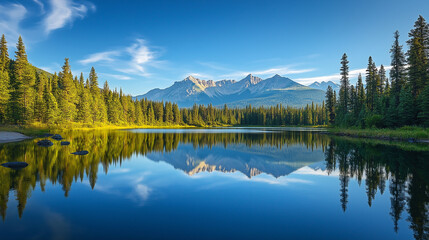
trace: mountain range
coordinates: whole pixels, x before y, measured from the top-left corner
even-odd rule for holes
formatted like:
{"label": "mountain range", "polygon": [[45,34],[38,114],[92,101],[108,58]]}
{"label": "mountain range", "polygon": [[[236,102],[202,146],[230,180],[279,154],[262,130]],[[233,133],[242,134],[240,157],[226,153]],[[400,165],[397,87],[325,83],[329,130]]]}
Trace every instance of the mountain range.
{"label": "mountain range", "polygon": [[250,104],[253,106],[273,106],[280,104],[287,106],[299,107],[314,103],[321,104],[325,97],[325,91],[320,88],[305,86],[290,79],[279,75],[275,75],[271,78],[263,79],[249,74],[240,81],[230,80],[222,80],[218,81],[208,80],[203,80],[190,76],[181,81],[177,81],[170,87],[163,89],[158,88],[151,90],[145,94],[134,97],[140,99],[145,98],[156,101],[168,101],[176,103],[181,107],[192,107],[195,103],[207,105],[210,104],[214,106],[222,106],[226,104],[230,107],[244,107]]}
{"label": "mountain range", "polygon": [[222,144],[218,144],[207,148],[196,148],[191,144],[181,144],[175,151],[169,152],[152,152],[147,154],[146,157],[151,160],[157,162],[165,162],[189,175],[193,175],[202,172],[212,172],[216,171],[225,173],[240,172],[249,178],[256,176],[262,173],[270,175],[276,178],[288,175],[305,166],[309,166],[315,169],[324,169],[326,164],[324,160],[324,152],[320,149],[315,149],[311,151],[304,145],[288,145],[287,149],[274,146],[253,146],[250,148],[244,144],[231,144],[226,147]]}
{"label": "mountain range", "polygon": [[319,83],[317,81],[309,85],[310,88],[318,89],[322,90],[326,92],[328,86],[331,86],[334,91],[338,92],[340,88],[340,85],[335,83],[331,81],[326,81],[328,82],[323,81]]}

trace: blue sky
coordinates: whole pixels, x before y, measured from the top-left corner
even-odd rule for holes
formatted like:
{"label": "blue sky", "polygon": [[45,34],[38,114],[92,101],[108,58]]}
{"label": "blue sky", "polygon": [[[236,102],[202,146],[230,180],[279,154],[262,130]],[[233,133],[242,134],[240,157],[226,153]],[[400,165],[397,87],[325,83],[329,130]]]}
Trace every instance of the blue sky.
{"label": "blue sky", "polygon": [[99,74],[100,84],[107,80],[111,88],[120,87],[127,93],[135,95],[144,93],[153,88],[165,88],[189,75],[204,79],[241,79],[249,73],[265,78],[277,73],[305,84],[318,80],[338,80],[339,62],[344,51],[348,54],[353,83],[357,73],[366,67],[368,56],[372,56],[378,65],[388,66],[390,62],[389,50],[392,43],[394,31],[399,29],[404,46],[408,34],[419,14],[429,20],[429,0],[353,1],[239,1],[210,1],[206,0],[184,1],[113,1],[97,0],[89,1],[67,0],[29,0],[17,1],[1,0],[0,5],[0,32],[5,34],[10,46],[10,54],[13,55],[14,47],[19,33],[23,36],[31,63],[51,72],[60,71],[65,57],[70,58],[73,74],[77,75],[81,72],[87,75],[92,65]]}

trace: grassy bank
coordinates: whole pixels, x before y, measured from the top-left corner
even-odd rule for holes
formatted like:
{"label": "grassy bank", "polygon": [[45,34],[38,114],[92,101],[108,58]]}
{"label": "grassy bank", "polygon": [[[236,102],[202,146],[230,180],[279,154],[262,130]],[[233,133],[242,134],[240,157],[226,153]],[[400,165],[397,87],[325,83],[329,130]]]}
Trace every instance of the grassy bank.
{"label": "grassy bank", "polygon": [[49,131],[49,129],[45,127],[28,126],[10,125],[3,125],[1,126],[0,127],[0,131],[18,132],[23,134],[27,136],[34,137],[40,135],[44,133],[48,133]]}
{"label": "grassy bank", "polygon": [[412,139],[419,140],[429,140],[429,128],[413,127],[404,127],[396,129],[369,129],[347,128],[348,129],[342,128],[329,128],[328,131],[333,134],[337,135],[341,135],[353,137],[367,138],[371,138],[387,140],[408,140]]}
{"label": "grassy bank", "polygon": [[62,125],[42,125],[38,124],[20,125],[4,125],[0,126],[0,131],[4,131],[17,132],[30,136],[36,136],[45,133],[56,131],[79,130],[96,130],[123,129],[146,128],[165,128],[163,129],[172,128],[194,128],[194,126],[184,125],[160,125],[156,126],[152,125],[131,125],[125,126],[117,125],[113,125],[97,124],[93,125],[87,124],[69,123]]}
{"label": "grassy bank", "polygon": [[115,125],[98,123],[92,124],[84,124],[71,122],[58,125],[47,125],[38,123],[34,123],[26,125],[0,125],[0,131],[18,132],[28,136],[36,136],[45,133],[53,133],[56,131],[81,130],[104,130],[127,129],[145,128],[150,129],[168,129],[191,128],[197,128],[226,127],[230,127],[230,125],[216,125],[204,126],[182,125],[169,124],[149,125]]}

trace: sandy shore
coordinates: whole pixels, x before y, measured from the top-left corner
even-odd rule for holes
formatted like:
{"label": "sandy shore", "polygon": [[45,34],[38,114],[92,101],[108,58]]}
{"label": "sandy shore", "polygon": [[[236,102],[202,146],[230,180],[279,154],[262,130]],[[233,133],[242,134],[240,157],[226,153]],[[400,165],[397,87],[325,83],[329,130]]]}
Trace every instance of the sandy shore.
{"label": "sandy shore", "polygon": [[0,131],[0,143],[15,142],[24,140],[28,139],[32,138],[27,136],[26,136],[20,133],[14,132],[8,132]]}

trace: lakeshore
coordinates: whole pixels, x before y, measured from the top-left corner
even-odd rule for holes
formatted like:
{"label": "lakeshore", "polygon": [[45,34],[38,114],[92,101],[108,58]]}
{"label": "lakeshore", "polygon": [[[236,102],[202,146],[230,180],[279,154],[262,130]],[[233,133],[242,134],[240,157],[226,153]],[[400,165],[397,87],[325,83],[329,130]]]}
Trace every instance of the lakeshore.
{"label": "lakeshore", "polygon": [[16,132],[0,131],[0,143],[16,142],[24,140],[31,139],[31,137],[25,135],[20,133]]}

